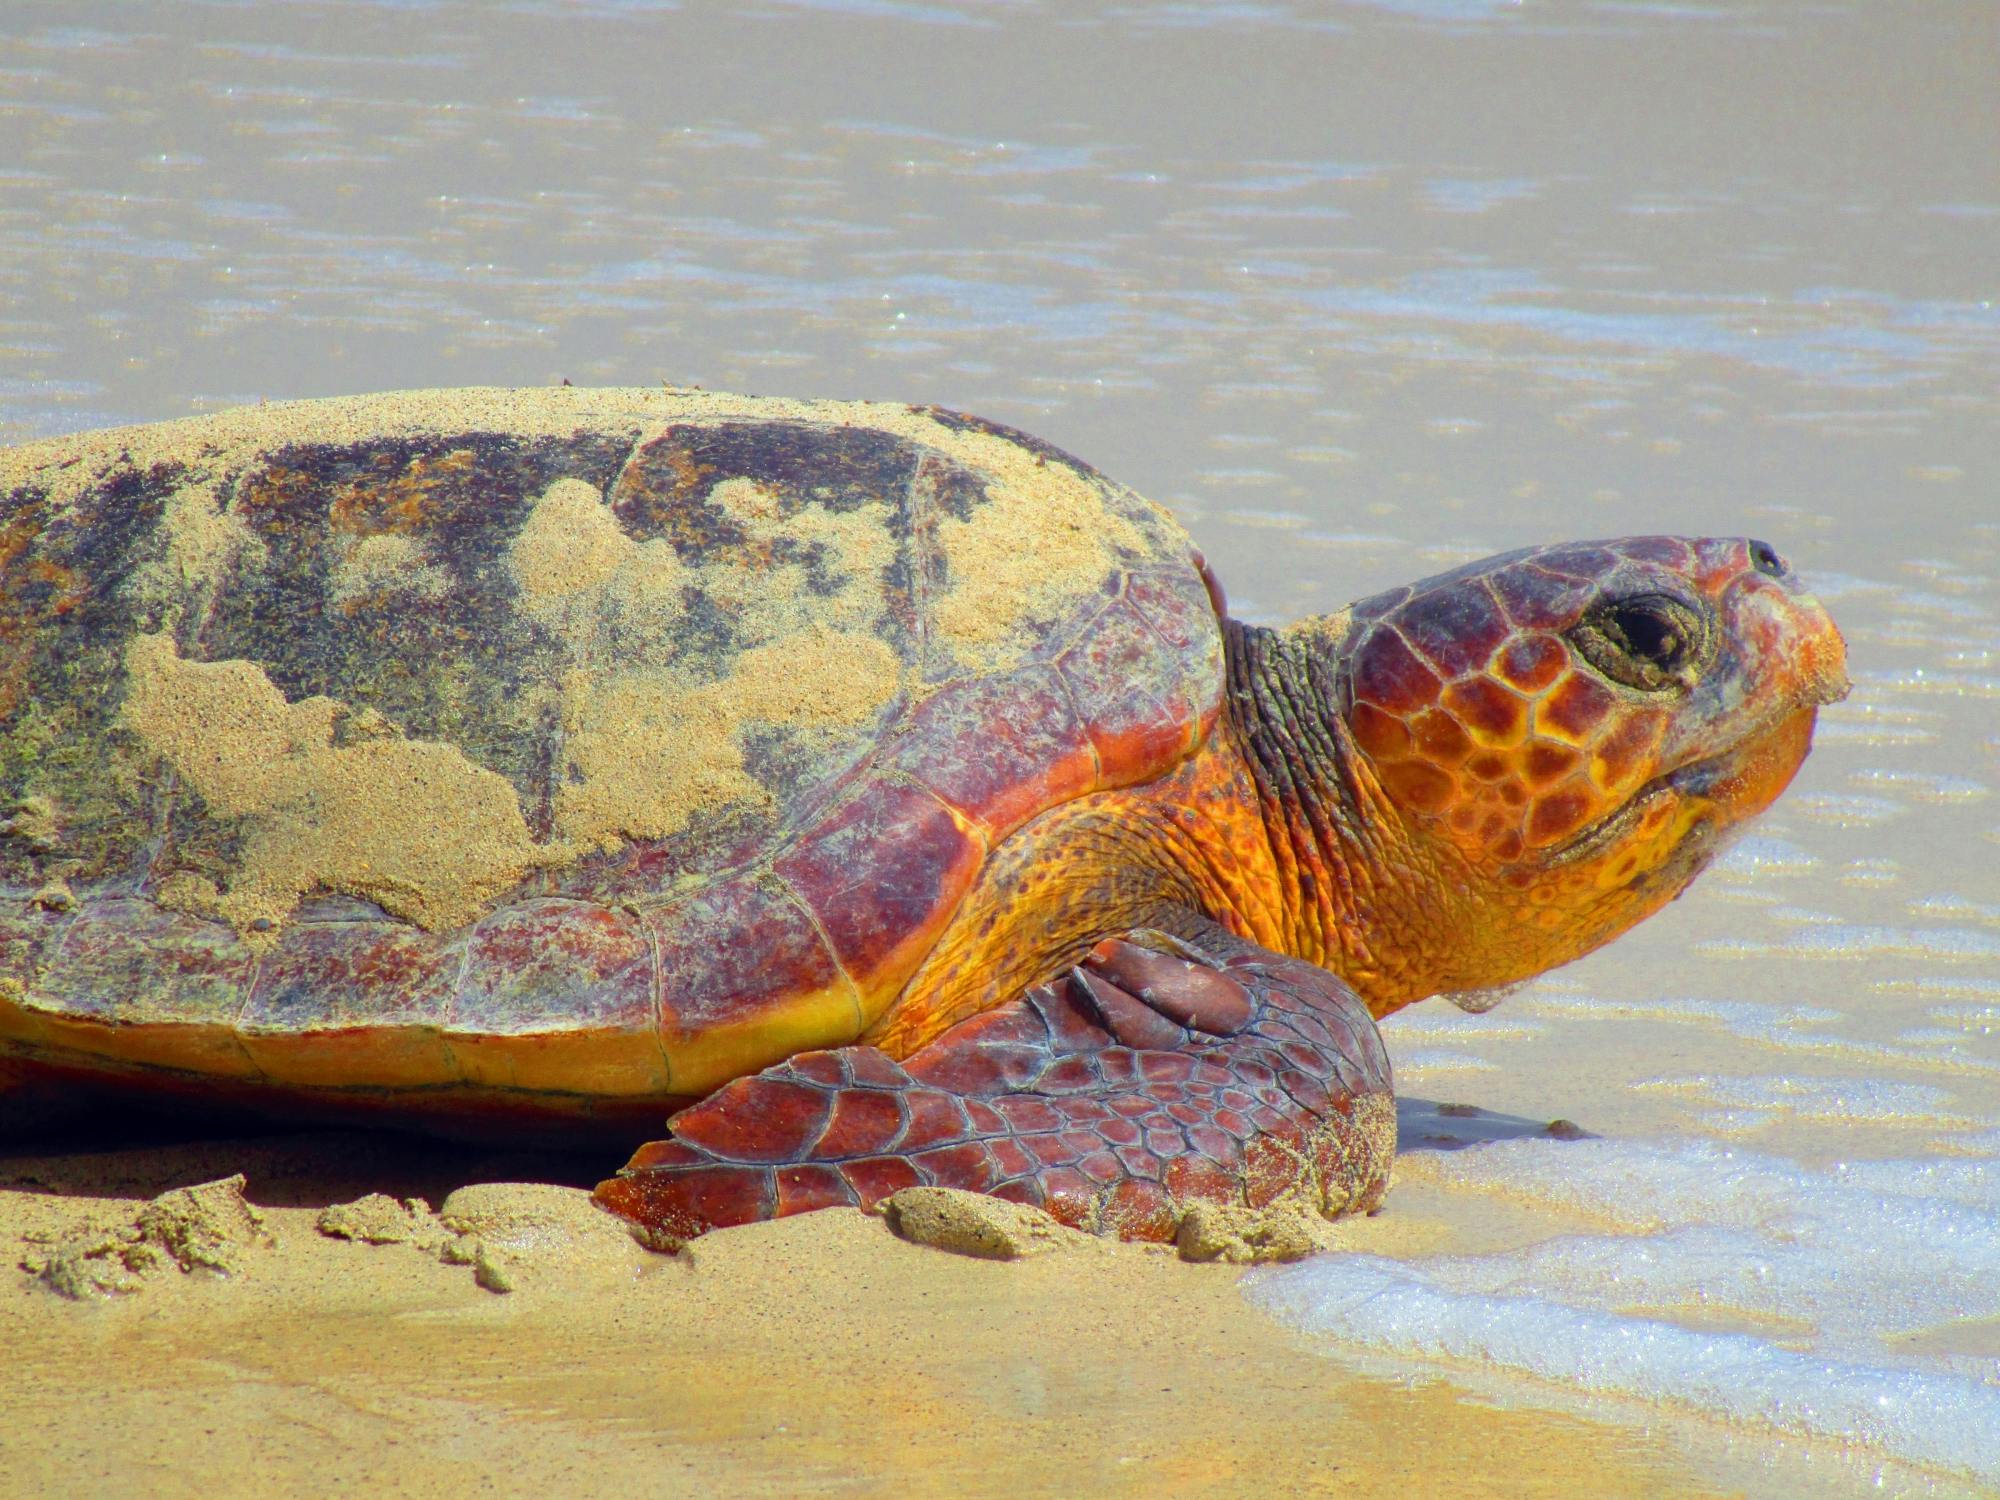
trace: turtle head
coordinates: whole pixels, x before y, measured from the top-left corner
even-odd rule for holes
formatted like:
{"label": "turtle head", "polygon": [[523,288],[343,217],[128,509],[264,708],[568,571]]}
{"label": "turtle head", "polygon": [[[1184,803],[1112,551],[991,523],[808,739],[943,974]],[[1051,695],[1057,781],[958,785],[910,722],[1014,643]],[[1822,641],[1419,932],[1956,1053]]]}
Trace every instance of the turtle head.
{"label": "turtle head", "polygon": [[1828,615],[1769,544],[1753,540],[1646,537],[1545,547],[1507,554],[1354,605],[1336,694],[1355,750],[1352,780],[1384,833],[1370,857],[1404,867],[1379,885],[1409,902],[1393,914],[1414,959],[1400,984],[1385,973],[1383,1010],[1436,991],[1475,992],[1509,984],[1591,951],[1676,897],[1740,828],[1785,789],[1808,751],[1817,709],[1848,692],[1844,642]]}

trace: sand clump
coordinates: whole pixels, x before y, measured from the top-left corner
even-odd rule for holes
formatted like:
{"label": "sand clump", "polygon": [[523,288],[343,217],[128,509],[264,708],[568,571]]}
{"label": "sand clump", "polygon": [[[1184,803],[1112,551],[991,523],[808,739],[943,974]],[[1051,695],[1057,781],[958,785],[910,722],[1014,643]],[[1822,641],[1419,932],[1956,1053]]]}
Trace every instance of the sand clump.
{"label": "sand clump", "polygon": [[454,1237],[444,1246],[440,1257],[448,1264],[472,1266],[476,1284],[491,1292],[509,1293],[525,1285],[550,1285],[597,1279],[613,1281],[629,1278],[645,1266],[650,1256],[622,1222],[595,1206],[586,1190],[547,1184],[525,1183],[483,1183],[460,1188],[445,1198],[438,1219]]}
{"label": "sand clump", "polygon": [[435,1214],[423,1198],[397,1199],[381,1192],[322,1210],[314,1223],[321,1235],[374,1246],[407,1245],[449,1266],[471,1267],[476,1286],[503,1295],[527,1286],[564,1286],[580,1280],[629,1277],[645,1264],[646,1253],[621,1223],[594,1206],[584,1190],[547,1184],[502,1182],[470,1185],[450,1193]]}
{"label": "sand clump", "polygon": [[198,617],[232,571],[247,559],[260,559],[267,553],[263,541],[223,505],[222,481],[193,479],[178,486],[165,502],[157,537],[157,554],[137,568],[122,588],[140,606],[157,612],[158,628],[170,630],[190,616]]}
{"label": "sand clump", "polygon": [[883,1205],[884,1218],[892,1231],[907,1241],[982,1259],[1013,1260],[1060,1250],[1074,1250],[1104,1243],[1091,1236],[1063,1225],[1036,1207],[968,1191],[938,1187],[910,1187],[893,1194]]}
{"label": "sand clump", "polygon": [[206,1272],[227,1277],[243,1271],[251,1250],[269,1248],[274,1244],[262,1214],[245,1199],[246,1178],[240,1173],[224,1179],[168,1191],[141,1207],[127,1223],[110,1227],[84,1227],[62,1236],[22,1258],[21,1269],[59,1295],[72,1300],[131,1293],[140,1289],[145,1279],[172,1265],[184,1273]]}
{"label": "sand clump", "polygon": [[1095,486],[1060,466],[1038,464],[1012,445],[994,441],[1001,450],[983,455],[1000,473],[987,490],[987,502],[965,521],[947,517],[939,526],[939,539],[949,570],[949,589],[933,602],[938,628],[962,666],[988,670],[1012,665],[1024,654],[1024,624],[1056,615],[1110,569],[1114,547],[1138,551],[1142,539],[1130,522],[1109,512]]}
{"label": "sand clump", "polygon": [[458,746],[379,733],[348,745],[336,743],[344,705],[321,695],[290,703],[259,666],[246,661],[196,662],[181,659],[169,634],[135,636],[127,652],[128,689],[122,721],[198,791],[215,816],[245,818],[249,827],[241,863],[225,891],[183,882],[177,898],[193,914],[218,916],[256,940],[286,919],[301,896],[320,886],[375,901],[386,910],[435,931],[477,918],[493,897],[517,884],[531,869],[563,859],[567,850],[532,842],[513,787],[499,774],[474,764]]}
{"label": "sand clump", "polygon": [[1199,1202],[1189,1206],[1177,1224],[1176,1247],[1182,1259],[1247,1264],[1294,1260],[1339,1248],[1339,1229],[1315,1205],[1299,1196],[1286,1196],[1262,1208]]}
{"label": "sand clump", "polygon": [[[890,1229],[905,1240],[962,1255],[998,1260],[1016,1260],[1054,1252],[1109,1248],[1110,1240],[1063,1225],[1039,1208],[978,1193],[939,1187],[906,1188],[886,1199],[881,1210]],[[1339,1231],[1305,1195],[1291,1193],[1262,1208],[1194,1201],[1181,1211],[1174,1247],[1184,1261],[1246,1264],[1293,1260],[1339,1248]]]}
{"label": "sand clump", "polygon": [[[526,612],[557,638],[567,659],[557,686],[564,753],[570,770],[555,794],[555,832],[578,849],[610,849],[627,839],[660,839],[680,832],[698,812],[740,802],[769,805],[773,795],[745,769],[743,742],[752,726],[779,726],[795,735],[824,739],[866,723],[901,687],[902,663],[877,632],[885,607],[884,574],[897,555],[888,506],[876,501],[839,514],[816,502],[781,516],[779,498],[743,477],[717,483],[707,498],[737,520],[750,540],[768,549],[816,549],[838,581],[831,594],[813,594],[799,561],[754,570],[727,558],[710,563],[682,557],[664,537],[640,541],[626,534],[599,489],[579,479],[557,480],[538,500],[510,546],[507,564]],[[681,627],[693,598],[732,620],[743,646],[716,677],[707,661],[689,661]]]}
{"label": "sand clump", "polygon": [[349,612],[370,604],[379,604],[394,595],[425,602],[440,599],[450,590],[450,572],[427,557],[420,543],[405,535],[382,533],[360,539],[332,571],[328,583],[329,602]]}
{"label": "sand clump", "polygon": [[372,1245],[413,1244],[420,1248],[439,1249],[446,1237],[429,1204],[421,1198],[398,1199],[383,1193],[372,1193],[352,1202],[330,1205],[317,1216],[314,1227],[325,1236]]}

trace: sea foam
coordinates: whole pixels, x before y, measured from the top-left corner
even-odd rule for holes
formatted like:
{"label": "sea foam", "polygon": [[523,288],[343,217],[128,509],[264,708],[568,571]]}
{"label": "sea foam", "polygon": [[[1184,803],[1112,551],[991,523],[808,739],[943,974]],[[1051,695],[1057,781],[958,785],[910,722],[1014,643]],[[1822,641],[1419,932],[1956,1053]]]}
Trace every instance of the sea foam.
{"label": "sea foam", "polygon": [[1962,1159],[1840,1163],[1821,1168],[1713,1144],[1519,1138],[1440,1155],[1426,1170],[1445,1187],[1542,1201],[1607,1225],[1605,1233],[1564,1235],[1501,1254],[1400,1259],[1338,1254],[1260,1273],[1246,1281],[1247,1295],[1275,1316],[1339,1348],[1412,1360],[1487,1362],[1571,1388],[1678,1404],[1705,1415],[1809,1437],[1864,1443],[1889,1456],[2000,1481],[2000,1389],[1990,1357],[1911,1353],[1910,1336],[2000,1315],[2000,1162]]}

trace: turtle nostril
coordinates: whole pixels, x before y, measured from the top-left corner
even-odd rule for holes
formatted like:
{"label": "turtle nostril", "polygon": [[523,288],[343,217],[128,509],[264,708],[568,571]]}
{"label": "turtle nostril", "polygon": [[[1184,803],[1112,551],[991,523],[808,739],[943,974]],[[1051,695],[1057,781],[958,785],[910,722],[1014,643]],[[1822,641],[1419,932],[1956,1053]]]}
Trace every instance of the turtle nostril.
{"label": "turtle nostril", "polygon": [[1753,539],[1749,544],[1749,557],[1756,571],[1772,578],[1781,578],[1789,571],[1786,562],[1770,544]]}

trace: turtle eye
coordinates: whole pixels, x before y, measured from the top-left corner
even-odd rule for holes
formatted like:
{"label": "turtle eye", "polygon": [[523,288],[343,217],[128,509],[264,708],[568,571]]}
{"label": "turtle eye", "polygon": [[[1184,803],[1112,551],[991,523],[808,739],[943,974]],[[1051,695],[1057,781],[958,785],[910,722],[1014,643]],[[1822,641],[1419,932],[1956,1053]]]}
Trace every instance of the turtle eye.
{"label": "turtle eye", "polygon": [[1759,573],[1772,578],[1782,578],[1788,570],[1786,562],[1769,543],[1752,539],[1749,544],[1749,556],[1753,567]]}
{"label": "turtle eye", "polygon": [[1710,629],[1706,616],[1683,600],[1666,594],[1646,594],[1602,601],[1569,632],[1568,640],[1590,665],[1612,681],[1649,693],[1687,686],[1709,652]]}

